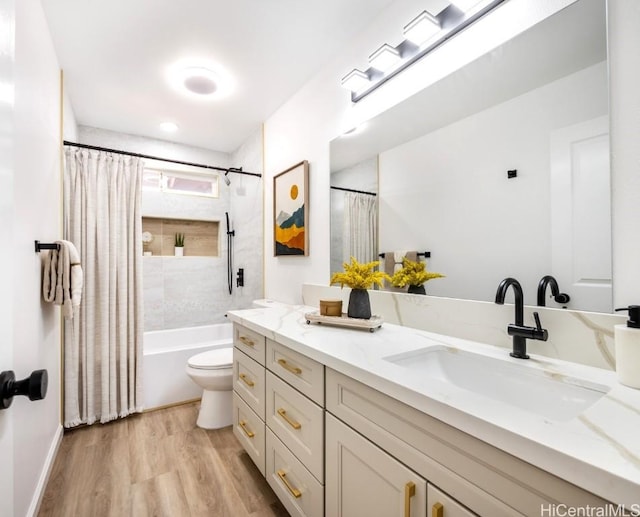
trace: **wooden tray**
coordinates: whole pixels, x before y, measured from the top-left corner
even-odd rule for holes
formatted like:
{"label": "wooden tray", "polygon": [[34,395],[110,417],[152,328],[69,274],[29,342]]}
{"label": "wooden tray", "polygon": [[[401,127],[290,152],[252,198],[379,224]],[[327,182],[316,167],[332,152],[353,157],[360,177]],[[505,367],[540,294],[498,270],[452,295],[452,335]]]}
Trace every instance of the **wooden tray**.
{"label": "wooden tray", "polygon": [[344,313],[340,316],[328,316],[320,315],[318,311],[305,313],[305,316],[307,324],[315,323],[352,328],[364,329],[373,332],[382,326],[383,320],[380,316],[373,316],[369,319],[351,318]]}

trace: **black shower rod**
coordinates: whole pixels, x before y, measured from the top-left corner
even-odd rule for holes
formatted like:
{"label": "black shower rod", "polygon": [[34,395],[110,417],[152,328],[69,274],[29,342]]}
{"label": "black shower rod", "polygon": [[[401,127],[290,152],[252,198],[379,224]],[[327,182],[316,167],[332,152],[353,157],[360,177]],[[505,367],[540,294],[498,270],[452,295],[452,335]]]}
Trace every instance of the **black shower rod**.
{"label": "black shower rod", "polygon": [[348,192],[363,194],[373,196],[377,196],[377,194],[376,193],[360,190],[348,188],[344,187],[330,186],[330,189]]}
{"label": "black shower rod", "polygon": [[63,144],[80,148],[96,150],[146,159],[149,159],[184,165],[225,172],[225,174],[232,173],[261,177],[263,174],[244,171],[243,172],[242,167],[238,168],[231,167],[227,168],[190,162],[159,157],[102,147],[85,144],[76,143],[64,140]]}

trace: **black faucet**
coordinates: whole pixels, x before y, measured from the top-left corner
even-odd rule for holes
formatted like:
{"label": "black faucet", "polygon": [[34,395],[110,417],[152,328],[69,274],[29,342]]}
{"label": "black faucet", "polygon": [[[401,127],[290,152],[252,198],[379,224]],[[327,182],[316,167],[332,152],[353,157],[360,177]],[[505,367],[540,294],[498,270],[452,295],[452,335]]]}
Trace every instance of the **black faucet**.
{"label": "black faucet", "polygon": [[566,293],[560,293],[558,284],[555,278],[550,275],[545,275],[540,281],[538,285],[537,296],[537,306],[546,306],[546,289],[548,285],[551,287],[552,296],[557,303],[562,304],[567,304],[570,300],[570,296]]}
{"label": "black faucet", "polygon": [[523,322],[524,316],[524,305],[522,288],[519,282],[515,279],[510,277],[502,280],[497,289],[495,300],[496,304],[504,304],[507,289],[511,286],[513,287],[515,302],[515,324],[508,324],[507,329],[508,335],[513,336],[513,350],[510,354],[512,357],[522,359],[530,359],[526,352],[526,338],[545,341],[549,338],[547,330],[542,328],[537,311],[533,313],[536,323],[536,327],[524,326]]}

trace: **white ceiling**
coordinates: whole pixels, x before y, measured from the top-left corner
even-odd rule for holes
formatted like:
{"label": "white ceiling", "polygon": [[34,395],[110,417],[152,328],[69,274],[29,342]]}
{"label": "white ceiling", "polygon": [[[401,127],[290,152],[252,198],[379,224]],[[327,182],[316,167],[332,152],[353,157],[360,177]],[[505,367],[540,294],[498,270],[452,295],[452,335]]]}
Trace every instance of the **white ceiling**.
{"label": "white ceiling", "polygon": [[[48,21],[59,63],[64,72],[66,89],[79,124],[182,143],[225,152],[233,151],[306,82],[356,34],[366,26],[391,0],[108,0],[41,0]],[[199,57],[218,63],[234,77],[237,87],[232,95],[218,100],[193,99],[176,93],[165,79],[166,68],[181,59]],[[180,126],[179,132],[169,135],[159,130],[159,123],[169,120]]]}

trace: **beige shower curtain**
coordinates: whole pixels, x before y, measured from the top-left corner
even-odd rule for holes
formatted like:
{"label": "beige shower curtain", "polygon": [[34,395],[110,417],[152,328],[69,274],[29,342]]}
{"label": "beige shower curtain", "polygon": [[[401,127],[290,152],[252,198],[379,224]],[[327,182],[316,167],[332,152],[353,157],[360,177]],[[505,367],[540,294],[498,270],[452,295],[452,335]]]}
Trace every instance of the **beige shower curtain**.
{"label": "beige shower curtain", "polygon": [[64,352],[64,427],[70,427],[99,421],[103,423],[142,410],[142,351],[143,329],[141,211],[141,181],[143,166],[139,158],[65,146],[64,184],[64,238],[73,242],[80,252],[85,281],[83,296],[77,317],[65,321]]}
{"label": "beige shower curtain", "polygon": [[345,192],[344,197],[343,242],[343,262],[350,262],[350,258],[354,257],[360,262],[366,263],[378,260],[377,253],[377,198],[371,195],[351,192]]}

